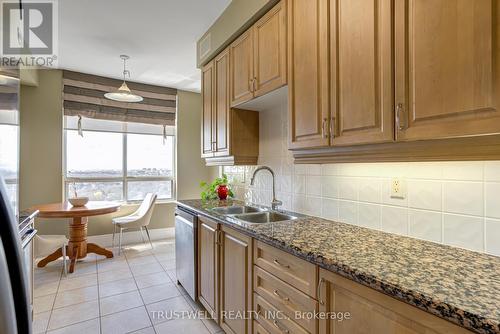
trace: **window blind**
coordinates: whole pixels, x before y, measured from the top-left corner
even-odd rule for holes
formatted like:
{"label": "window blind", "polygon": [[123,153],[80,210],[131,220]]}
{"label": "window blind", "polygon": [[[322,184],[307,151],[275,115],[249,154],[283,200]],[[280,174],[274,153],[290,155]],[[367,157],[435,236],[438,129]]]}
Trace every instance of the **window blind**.
{"label": "window blind", "polygon": [[172,88],[144,84],[127,81],[127,84],[134,93],[143,96],[143,101],[136,103],[127,103],[109,100],[103,97],[105,93],[114,91],[122,84],[121,80],[64,70],[63,73],[63,103],[64,115],[69,116],[79,116],[87,118],[134,123],[154,124],[168,126],[175,125],[175,119],[177,100],[177,90]]}

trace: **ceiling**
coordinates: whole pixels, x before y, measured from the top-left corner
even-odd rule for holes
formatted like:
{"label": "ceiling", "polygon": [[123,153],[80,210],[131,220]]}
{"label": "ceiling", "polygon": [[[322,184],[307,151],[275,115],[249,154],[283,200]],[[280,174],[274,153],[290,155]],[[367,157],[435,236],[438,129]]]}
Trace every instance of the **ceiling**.
{"label": "ceiling", "polygon": [[128,68],[131,72],[131,81],[160,85],[191,91],[200,92],[200,72],[196,65],[196,42],[229,4],[230,0],[86,0],[63,0],[59,2],[59,68],[121,79],[122,65],[120,54],[129,54]]}

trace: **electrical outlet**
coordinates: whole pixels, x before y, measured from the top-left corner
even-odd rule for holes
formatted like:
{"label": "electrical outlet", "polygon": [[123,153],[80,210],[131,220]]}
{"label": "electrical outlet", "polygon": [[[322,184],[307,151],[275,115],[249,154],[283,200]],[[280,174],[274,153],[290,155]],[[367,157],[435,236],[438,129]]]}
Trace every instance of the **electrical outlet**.
{"label": "electrical outlet", "polygon": [[391,184],[391,198],[395,198],[404,199],[406,196],[406,183],[403,179],[399,178],[393,178]]}

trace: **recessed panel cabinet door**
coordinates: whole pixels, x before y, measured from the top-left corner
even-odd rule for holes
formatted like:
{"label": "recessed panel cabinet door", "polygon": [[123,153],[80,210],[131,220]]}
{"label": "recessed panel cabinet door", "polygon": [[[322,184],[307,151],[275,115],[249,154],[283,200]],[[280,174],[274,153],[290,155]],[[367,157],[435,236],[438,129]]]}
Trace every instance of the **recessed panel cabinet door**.
{"label": "recessed panel cabinet door", "polygon": [[396,105],[398,122],[397,127],[397,139],[402,140],[413,140],[468,136],[483,134],[500,133],[500,112],[499,108],[500,90],[499,41],[500,7],[497,0],[409,0],[405,1],[397,0],[395,4],[395,17]]}
{"label": "recessed panel cabinet door", "polygon": [[332,145],[347,145],[393,141],[394,137],[393,108],[392,16],[392,0],[330,0],[330,25],[331,79],[332,131],[337,133],[332,138]]}
{"label": "recessed panel cabinet door", "polygon": [[243,334],[251,334],[251,318],[249,317],[252,306],[252,239],[229,228],[222,226],[223,231],[221,243],[221,262],[220,279],[221,283],[220,306],[221,313],[220,324],[226,333]]}
{"label": "recessed panel cabinet door", "polygon": [[202,98],[203,102],[202,119],[201,129],[202,133],[202,146],[201,157],[209,157],[213,156],[214,140],[213,122],[214,120],[213,116],[214,96],[213,88],[214,84],[214,63],[210,61],[202,70]]}
{"label": "recessed panel cabinet door", "polygon": [[253,25],[254,47],[254,61],[255,97],[260,96],[269,92],[286,84],[286,0],[281,1],[267,13],[258,21]]}
{"label": "recessed panel cabinet door", "polygon": [[288,23],[287,27],[288,35],[288,57],[289,131],[289,149],[323,147],[329,145],[329,123],[330,119],[329,102],[329,57],[328,46],[329,40],[328,35],[328,8],[329,0],[289,0],[288,5]]}
{"label": "recessed panel cabinet door", "polygon": [[448,334],[466,334],[471,332],[448,321],[433,315],[396,299],[326,270],[320,269],[319,293],[318,298],[320,305],[319,310],[320,314],[334,314],[336,318],[319,320],[320,334]]}
{"label": "recessed panel cabinet door", "polygon": [[215,110],[214,110],[216,129],[216,149],[215,156],[220,156],[229,155],[229,142],[230,120],[229,93],[229,51],[225,50],[218,55],[214,60],[215,76],[215,104],[214,102]]}
{"label": "recessed panel cabinet door", "polygon": [[230,54],[230,92],[231,96],[230,103],[231,107],[234,107],[253,98],[254,85],[253,58],[253,42],[252,29],[249,29],[229,46]]}
{"label": "recessed panel cabinet door", "polygon": [[217,322],[219,317],[218,312],[218,294],[219,290],[218,271],[219,263],[218,265],[219,250],[217,238],[218,230],[218,224],[206,218],[199,217],[198,238],[198,298],[200,302]]}

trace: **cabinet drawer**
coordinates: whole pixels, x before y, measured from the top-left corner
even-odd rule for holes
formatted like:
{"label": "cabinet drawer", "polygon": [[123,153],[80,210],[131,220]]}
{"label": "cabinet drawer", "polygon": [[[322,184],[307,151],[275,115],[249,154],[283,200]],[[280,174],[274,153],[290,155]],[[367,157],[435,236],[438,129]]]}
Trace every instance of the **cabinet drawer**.
{"label": "cabinet drawer", "polygon": [[254,264],[274,275],[310,296],[314,298],[316,297],[316,289],[318,278],[318,272],[315,265],[280,250],[274,247],[265,244],[259,241],[255,241],[254,250]]}
{"label": "cabinet drawer", "polygon": [[283,333],[290,334],[309,334],[306,330],[291,320],[286,317],[282,312],[280,312],[262,297],[255,293],[254,294],[254,310],[258,315],[254,316],[259,324],[270,333],[283,334]]}
{"label": "cabinet drawer", "polygon": [[254,320],[253,323],[253,334],[271,334],[271,333],[261,326],[258,322]]}
{"label": "cabinet drawer", "polygon": [[264,298],[274,306],[307,330],[312,333],[316,333],[317,327],[317,320],[313,318],[309,319],[306,317],[297,318],[295,312],[315,312],[318,308],[318,302],[312,298],[262,269],[254,265],[254,291]]}

